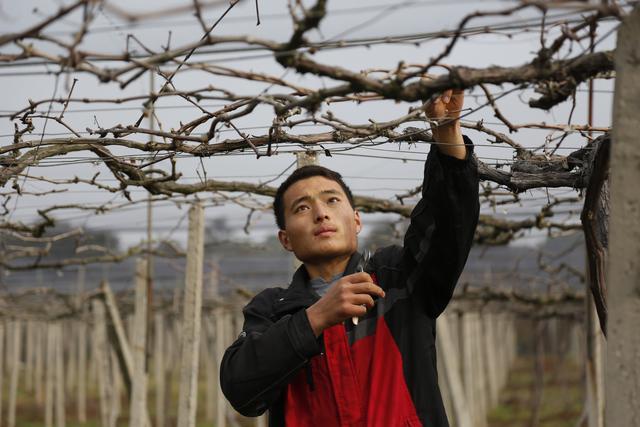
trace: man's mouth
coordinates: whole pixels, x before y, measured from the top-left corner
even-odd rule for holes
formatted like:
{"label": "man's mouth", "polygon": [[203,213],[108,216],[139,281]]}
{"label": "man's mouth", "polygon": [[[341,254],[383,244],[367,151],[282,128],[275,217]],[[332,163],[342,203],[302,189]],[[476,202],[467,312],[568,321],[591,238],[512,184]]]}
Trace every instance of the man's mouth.
{"label": "man's mouth", "polygon": [[327,236],[331,234],[336,232],[336,229],[332,227],[322,227],[314,231],[314,236]]}

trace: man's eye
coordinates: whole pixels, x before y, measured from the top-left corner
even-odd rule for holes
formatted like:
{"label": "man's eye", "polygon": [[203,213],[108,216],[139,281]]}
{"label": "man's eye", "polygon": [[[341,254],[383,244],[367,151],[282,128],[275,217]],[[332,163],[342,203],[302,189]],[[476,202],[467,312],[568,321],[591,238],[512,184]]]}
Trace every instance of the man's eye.
{"label": "man's eye", "polygon": [[331,203],[335,203],[340,201],[341,200],[337,197],[333,197],[329,198],[328,202]]}
{"label": "man's eye", "polygon": [[296,208],[294,212],[298,212],[308,209],[308,206],[304,205],[300,205],[297,207]]}

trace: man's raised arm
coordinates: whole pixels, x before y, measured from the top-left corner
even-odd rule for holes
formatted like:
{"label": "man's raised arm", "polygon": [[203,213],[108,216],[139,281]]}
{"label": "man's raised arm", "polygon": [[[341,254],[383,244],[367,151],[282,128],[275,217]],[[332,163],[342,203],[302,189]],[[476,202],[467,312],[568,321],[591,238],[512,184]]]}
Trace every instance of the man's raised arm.
{"label": "man's raised arm", "polygon": [[404,268],[408,276],[408,286],[414,297],[422,299],[426,313],[435,318],[443,311],[451,298],[458,279],[465,265],[472,242],[479,214],[478,177],[476,162],[473,157],[473,146],[469,139],[462,136],[458,119],[463,106],[463,93],[448,91],[426,107],[426,115],[440,124],[431,126],[436,143],[432,146],[425,165],[422,198],[411,213],[411,222],[404,239]]}

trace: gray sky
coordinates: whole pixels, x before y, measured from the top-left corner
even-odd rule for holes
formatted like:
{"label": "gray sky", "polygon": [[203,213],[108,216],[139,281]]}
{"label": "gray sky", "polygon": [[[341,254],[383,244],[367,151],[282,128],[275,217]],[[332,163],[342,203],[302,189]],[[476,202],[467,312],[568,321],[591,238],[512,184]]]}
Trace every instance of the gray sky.
{"label": "gray sky", "polygon": [[[397,2],[353,0],[349,2],[329,2],[329,12],[319,30],[308,34],[313,41],[396,36],[455,28],[466,14],[476,10],[499,10],[515,3],[504,1],[446,1],[432,0]],[[386,144],[375,148],[352,150],[348,155],[320,156],[320,163],[342,173],[356,194],[390,198],[419,184],[428,146],[421,144],[408,150],[407,144]],[[99,12],[82,49],[114,53],[123,52],[127,34],[132,33],[151,50],[160,50],[167,40],[170,29],[172,47],[200,39],[202,31],[194,16],[178,13],[167,18],[149,20],[133,26],[106,12]],[[534,28],[511,38],[494,34],[471,37],[460,41],[446,60],[447,64],[480,67],[492,65],[511,66],[529,62],[540,45],[540,32]],[[257,159],[252,153],[203,159],[181,159],[178,164],[186,183],[195,181],[206,172],[208,178],[261,182],[275,177],[296,159],[290,152]],[[355,70],[395,67],[399,61],[422,64],[442,50],[445,40],[419,44],[399,44],[321,51],[313,57],[318,61]],[[260,2],[261,26],[255,26],[255,4],[245,0],[236,6],[214,31],[215,35],[247,35],[279,41],[287,40],[292,31],[286,1]],[[54,77],[37,73],[47,70],[42,66],[2,67],[0,75],[4,95],[0,104],[1,114],[27,106],[27,101],[67,95],[70,78],[61,77],[56,88]],[[55,217],[92,228],[117,228],[124,244],[134,244],[144,237],[146,222],[146,204],[102,215],[77,211],[60,212]],[[284,70],[266,51],[240,52],[194,55],[194,61],[214,61],[218,65],[273,74],[309,87],[333,86],[338,83]],[[75,129],[106,127],[135,122],[142,104],[137,100],[115,107],[111,104],[71,105],[65,116]],[[65,193],[45,197],[25,197],[10,202],[12,220],[32,221],[36,209],[59,203],[101,203],[125,199],[78,184]],[[4,32],[18,31],[36,23],[56,10],[59,2],[25,1],[0,3],[0,21]],[[549,113],[530,109],[526,104],[532,92],[501,97],[499,105],[513,123],[531,122],[566,123],[571,105],[568,101]],[[369,120],[386,121],[403,115],[411,105],[388,102],[360,104],[335,104],[324,108],[353,123],[365,123]],[[104,178],[113,178],[100,164],[85,161],[70,163],[71,158],[88,157],[83,153],[45,162],[28,170],[31,175],[45,175],[51,178],[90,177],[100,169]],[[73,97],[120,97],[148,93],[150,84],[148,74],[121,92],[116,84],[102,84],[92,75],[76,73],[77,82]],[[254,95],[266,86],[235,79],[217,77],[189,70],[173,79],[177,88],[187,90],[212,84],[240,94]],[[179,208],[169,203],[157,203],[154,207],[155,238],[185,239],[186,207]],[[165,130],[198,116],[198,111],[183,100],[172,98],[157,101],[157,112]],[[596,81],[595,126],[607,126],[611,123],[612,81]],[[257,135],[266,133],[273,117],[272,108],[264,106],[234,123],[246,132]],[[513,151],[502,146],[489,147],[486,136],[466,131],[477,145],[476,154],[487,163],[512,159]],[[530,200],[521,206],[495,212],[513,219],[521,219],[547,200],[544,191],[533,191],[524,196]],[[207,217],[227,216],[240,235],[248,211],[233,204],[207,209]],[[517,15],[473,20],[471,26],[539,19],[538,11],[528,10]],[[525,146],[540,146],[551,132],[542,130],[522,130],[511,136]],[[254,215],[253,237],[260,238],[276,231],[270,212]],[[479,120],[502,133],[508,130],[494,118],[492,109],[483,108],[465,119]],[[81,16],[75,13],[47,31],[59,35],[76,30]],[[586,123],[586,88],[577,93],[577,106],[572,123]],[[12,142],[13,125],[6,117],[0,120],[0,140],[4,145]],[[141,0],[112,2],[130,11],[143,12],[151,3]],[[476,107],[486,101],[477,90],[466,95],[466,107]],[[159,0],[152,3],[155,10],[192,2]],[[46,134],[63,133],[67,130],[50,120],[46,126]],[[205,11],[205,18],[209,24],[220,15],[222,8],[216,7]],[[570,136],[562,147],[576,147],[584,143],[581,136]],[[390,215],[366,215],[365,224],[387,218],[396,218]],[[597,48],[614,48],[615,36],[609,36]],[[327,130],[317,126],[295,128],[301,133]],[[27,184],[27,189],[41,191],[47,188],[44,183]],[[39,137],[43,129],[43,121],[38,121],[32,139]],[[138,199],[146,197],[144,190],[133,190],[132,195]],[[289,90],[274,86],[269,92],[281,93]],[[220,138],[236,137],[232,132],[221,133]],[[567,11],[553,10],[550,15],[559,16]],[[608,24],[599,31],[603,35],[612,25]],[[388,156],[396,159],[380,159],[372,156]],[[557,30],[546,36],[552,41]],[[220,105],[213,100],[204,105]],[[34,71],[36,75],[17,75]],[[156,77],[156,89],[161,85]]]}

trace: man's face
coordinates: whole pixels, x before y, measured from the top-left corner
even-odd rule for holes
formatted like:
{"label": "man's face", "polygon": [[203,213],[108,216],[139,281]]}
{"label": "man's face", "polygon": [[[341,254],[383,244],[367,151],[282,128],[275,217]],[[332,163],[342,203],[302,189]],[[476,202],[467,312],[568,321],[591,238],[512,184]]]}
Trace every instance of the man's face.
{"label": "man's face", "polygon": [[286,190],[283,197],[284,216],[286,229],[279,231],[278,238],[285,249],[293,252],[301,262],[317,262],[343,256],[348,256],[357,250],[357,235],[361,229],[361,221],[359,213],[352,208],[347,197],[339,183],[321,176],[316,176],[298,181]]}

